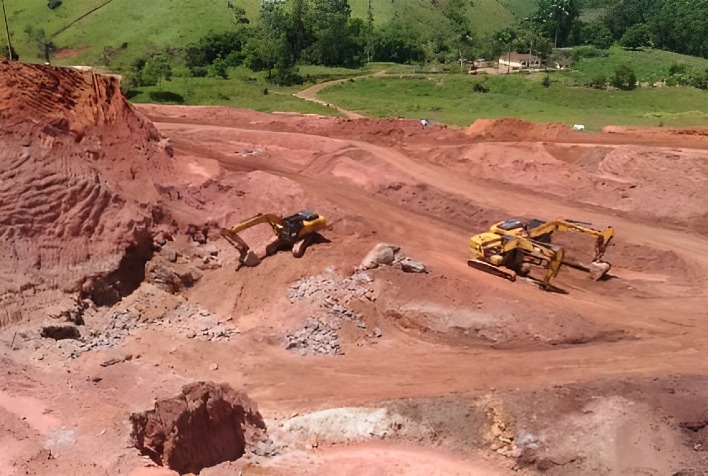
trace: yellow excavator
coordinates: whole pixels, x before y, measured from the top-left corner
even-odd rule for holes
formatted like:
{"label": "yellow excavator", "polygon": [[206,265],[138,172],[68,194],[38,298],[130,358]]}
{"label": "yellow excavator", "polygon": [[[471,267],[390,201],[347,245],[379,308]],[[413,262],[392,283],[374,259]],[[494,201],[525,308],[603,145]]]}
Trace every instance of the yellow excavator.
{"label": "yellow excavator", "polygon": [[595,250],[592,262],[587,269],[594,280],[599,280],[608,272],[611,265],[601,260],[614,234],[614,228],[608,227],[604,230],[593,229],[590,224],[571,220],[544,221],[537,219],[526,220],[518,219],[510,219],[492,225],[489,231],[472,236],[469,241],[470,255],[468,266],[514,281],[517,275],[528,275],[533,264],[547,270],[540,286],[547,289],[552,288],[550,281],[557,276],[562,264],[581,266],[564,261],[565,253],[563,249],[550,243],[553,232],[575,232],[595,237]]}
{"label": "yellow excavator", "polygon": [[222,228],[221,235],[240,252],[239,262],[246,266],[256,266],[260,260],[245,241],[239,236],[240,232],[263,223],[268,223],[271,227],[276,238],[266,248],[266,256],[272,255],[282,248],[291,248],[294,256],[299,258],[304,255],[306,248],[319,236],[318,232],[326,228],[326,218],[308,210],[303,210],[293,215],[285,217],[274,214],[258,214],[244,221],[229,228]]}

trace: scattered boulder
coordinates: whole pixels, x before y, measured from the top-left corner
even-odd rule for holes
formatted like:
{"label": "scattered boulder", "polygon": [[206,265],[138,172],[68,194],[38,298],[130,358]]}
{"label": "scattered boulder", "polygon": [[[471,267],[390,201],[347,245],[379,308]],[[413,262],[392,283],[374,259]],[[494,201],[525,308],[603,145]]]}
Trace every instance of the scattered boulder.
{"label": "scattered boulder", "polygon": [[409,258],[405,258],[400,261],[401,268],[404,272],[411,273],[428,273],[427,266],[423,263],[416,261],[412,260]]}
{"label": "scattered boulder", "polygon": [[427,267],[424,263],[416,261],[406,257],[399,246],[383,243],[379,243],[365,256],[358,269],[363,270],[374,269],[383,266],[391,266],[398,265],[403,272],[412,273],[428,273]]}
{"label": "scattered boulder", "polygon": [[366,255],[360,265],[360,269],[373,269],[383,265],[392,265],[396,259],[396,254],[400,252],[400,248],[399,246],[383,243],[379,243]]}
{"label": "scattered boulder", "polygon": [[596,281],[599,280],[610,270],[611,266],[610,264],[605,262],[595,261],[590,264],[589,269],[590,275],[592,279]]}
{"label": "scattered boulder", "polygon": [[151,283],[163,290],[172,293],[176,293],[185,288],[192,287],[202,276],[201,272],[188,264],[182,263],[173,263],[169,260],[149,261],[146,267],[146,282]]}
{"label": "scattered boulder", "polygon": [[342,354],[341,349],[338,339],[338,332],[340,328],[339,322],[334,319],[328,320],[315,317],[310,317],[304,327],[300,329],[287,334],[284,340],[284,345],[286,349],[298,352],[302,355],[309,355],[318,354],[333,355]]}

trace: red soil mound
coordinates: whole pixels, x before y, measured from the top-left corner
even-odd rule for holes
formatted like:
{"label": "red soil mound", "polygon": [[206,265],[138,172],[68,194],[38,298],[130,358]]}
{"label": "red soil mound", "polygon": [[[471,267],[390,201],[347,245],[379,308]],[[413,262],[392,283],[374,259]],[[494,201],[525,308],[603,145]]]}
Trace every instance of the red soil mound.
{"label": "red soil mound", "polygon": [[501,119],[478,119],[464,131],[466,134],[475,138],[500,141],[534,141],[555,140],[568,135],[572,135],[572,131],[565,124],[559,123],[551,123],[545,124],[528,122],[514,118],[503,118]]}
{"label": "red soil mound", "polygon": [[163,217],[155,205],[159,196],[153,178],[159,175],[164,182],[171,175],[172,160],[156,129],[133,109],[121,94],[117,80],[87,72],[11,62],[0,60],[0,137],[3,147],[0,151],[0,238],[4,244],[0,253],[0,304],[5,311],[0,318],[0,325],[27,317],[32,312],[54,315],[67,301],[67,296],[82,289],[100,303],[112,302],[138,284],[128,271],[139,271],[151,252],[150,228]]}

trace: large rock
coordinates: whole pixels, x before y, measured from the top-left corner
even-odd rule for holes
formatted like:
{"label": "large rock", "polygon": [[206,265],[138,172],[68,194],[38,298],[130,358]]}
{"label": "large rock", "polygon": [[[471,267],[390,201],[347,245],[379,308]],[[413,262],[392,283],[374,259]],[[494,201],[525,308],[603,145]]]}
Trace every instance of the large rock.
{"label": "large rock", "polygon": [[154,409],[131,415],[133,445],[159,465],[176,470],[181,474],[190,473],[198,474],[203,468],[238,459],[244,455],[247,449],[266,439],[266,426],[254,403],[245,394],[238,392],[228,385],[209,382],[196,382],[183,387],[181,393],[173,398],[157,401]]}
{"label": "large rock", "polygon": [[395,245],[383,243],[379,243],[368,253],[362,261],[359,267],[361,269],[373,269],[383,265],[392,265],[396,258],[396,254],[400,251],[400,247]]}
{"label": "large rock", "polygon": [[601,279],[611,268],[611,264],[604,262],[597,261],[590,263],[589,270],[591,278],[596,281]]}
{"label": "large rock", "polygon": [[412,260],[409,258],[405,258],[400,261],[401,268],[404,272],[411,273],[428,273],[427,266],[423,263],[416,261]]}

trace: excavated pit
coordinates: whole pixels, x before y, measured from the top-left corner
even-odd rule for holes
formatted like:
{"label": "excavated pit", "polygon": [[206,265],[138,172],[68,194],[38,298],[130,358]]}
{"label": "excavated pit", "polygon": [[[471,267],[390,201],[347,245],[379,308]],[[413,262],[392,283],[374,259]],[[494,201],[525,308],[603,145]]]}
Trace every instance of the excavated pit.
{"label": "excavated pit", "polygon": [[80,330],[76,327],[71,325],[50,325],[42,328],[40,332],[41,337],[46,338],[50,338],[56,340],[62,340],[69,339],[76,340],[81,338]]}
{"label": "excavated pit", "polygon": [[157,401],[154,409],[132,414],[130,418],[133,431],[133,445],[159,465],[167,467],[180,473],[199,473],[202,469],[241,458],[249,447],[265,438],[266,426],[254,403],[244,394],[236,391],[228,385],[209,382],[196,382],[183,387],[181,393],[175,397]]}
{"label": "excavated pit", "polygon": [[113,305],[136,290],[145,279],[146,271],[146,264],[153,258],[152,238],[149,233],[143,232],[135,243],[127,248],[117,267],[114,271],[98,277],[88,278],[82,287],[82,294],[98,306],[109,306]]}

